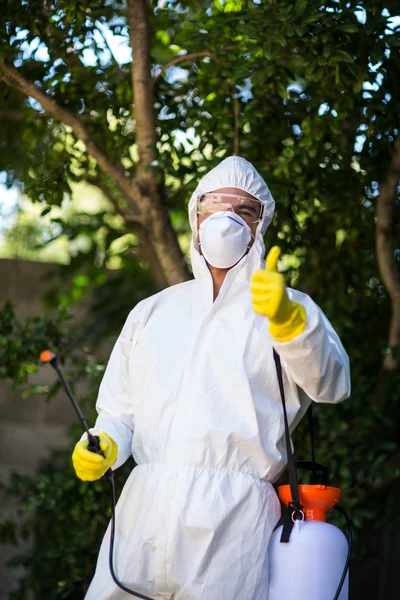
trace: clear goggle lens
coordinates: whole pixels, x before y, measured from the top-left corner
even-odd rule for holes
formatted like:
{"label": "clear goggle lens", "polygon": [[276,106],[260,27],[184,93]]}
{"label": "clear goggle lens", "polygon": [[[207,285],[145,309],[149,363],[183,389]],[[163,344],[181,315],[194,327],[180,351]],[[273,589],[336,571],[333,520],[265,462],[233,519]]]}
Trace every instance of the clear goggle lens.
{"label": "clear goggle lens", "polygon": [[258,223],[262,220],[263,205],[259,200],[237,195],[225,193],[206,193],[208,194],[199,195],[197,199],[197,214],[201,216],[209,216],[214,213],[224,211],[232,211],[249,224]]}

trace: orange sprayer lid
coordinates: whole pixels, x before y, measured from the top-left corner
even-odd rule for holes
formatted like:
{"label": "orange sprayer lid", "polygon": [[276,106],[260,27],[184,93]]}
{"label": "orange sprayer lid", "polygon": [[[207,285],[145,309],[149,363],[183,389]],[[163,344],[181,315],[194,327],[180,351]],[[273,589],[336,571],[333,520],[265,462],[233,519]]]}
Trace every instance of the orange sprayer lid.
{"label": "orange sprayer lid", "polygon": [[[298,484],[300,502],[303,506],[303,511],[307,520],[313,520],[326,521],[326,512],[340,501],[341,489],[322,485],[312,485]],[[278,487],[278,494],[281,501],[287,506],[292,500],[290,489],[290,485],[284,485]]]}

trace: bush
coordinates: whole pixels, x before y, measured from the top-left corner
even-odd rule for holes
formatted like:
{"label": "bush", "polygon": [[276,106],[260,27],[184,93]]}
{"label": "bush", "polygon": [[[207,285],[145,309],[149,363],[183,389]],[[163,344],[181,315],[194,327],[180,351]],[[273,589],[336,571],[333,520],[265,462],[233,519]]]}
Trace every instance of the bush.
{"label": "bush", "polygon": [[[26,573],[19,582],[18,589],[9,596],[10,600],[27,600],[32,591],[36,599],[53,600],[57,599],[82,600],[93,575],[101,540],[111,516],[111,492],[105,479],[94,482],[82,482],[76,478],[71,461],[71,448],[64,450],[56,450],[40,467],[36,477],[26,477],[13,472],[8,486],[4,490],[7,496],[20,499],[17,519],[4,521],[0,528],[0,543],[17,543],[19,539],[32,539],[32,545],[29,551],[13,558],[8,563],[10,567],[25,567]],[[116,474],[117,496],[133,466],[133,461],[128,461]]]}

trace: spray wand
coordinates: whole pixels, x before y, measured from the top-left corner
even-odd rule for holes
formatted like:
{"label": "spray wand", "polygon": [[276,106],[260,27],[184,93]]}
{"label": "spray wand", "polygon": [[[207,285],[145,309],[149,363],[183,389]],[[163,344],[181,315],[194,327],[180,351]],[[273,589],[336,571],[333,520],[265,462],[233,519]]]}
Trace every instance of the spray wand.
{"label": "spray wand", "polygon": [[[86,432],[88,440],[88,450],[94,453],[99,454],[105,457],[104,453],[100,447],[100,440],[99,436],[90,433],[88,425],[80,408],[72,393],[70,387],[63,374],[56,354],[49,350],[46,350],[40,353],[40,360],[44,363],[50,364],[55,370],[72,404],[74,409]],[[107,470],[106,476],[108,474]]]}
{"label": "spray wand", "polygon": [[[105,457],[104,453],[100,447],[100,440],[99,436],[93,434],[89,431],[89,427],[79,406],[73,395],[69,385],[63,374],[56,354],[49,350],[46,350],[40,353],[40,360],[44,363],[50,364],[55,370],[73,406],[76,413],[86,432],[88,440],[88,450],[94,453],[101,455]],[[129,594],[144,600],[151,600],[153,599],[132,590],[127,587],[119,581],[115,573],[113,565],[113,554],[115,530],[115,510],[116,498],[114,480],[114,474],[111,468],[106,471],[105,476],[110,483],[112,494],[112,507],[111,530],[109,556],[109,566],[111,575],[116,585]]]}

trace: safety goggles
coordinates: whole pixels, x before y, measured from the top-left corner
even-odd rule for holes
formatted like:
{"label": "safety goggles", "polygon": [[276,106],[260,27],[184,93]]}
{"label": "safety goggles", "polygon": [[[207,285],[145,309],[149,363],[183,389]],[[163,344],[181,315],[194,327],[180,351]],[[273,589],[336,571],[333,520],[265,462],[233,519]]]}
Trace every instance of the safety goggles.
{"label": "safety goggles", "polygon": [[197,198],[197,214],[206,217],[216,212],[227,211],[232,211],[243,219],[248,225],[260,222],[262,220],[263,208],[263,204],[259,200],[233,194],[225,193],[208,193],[206,194],[199,194]]}

